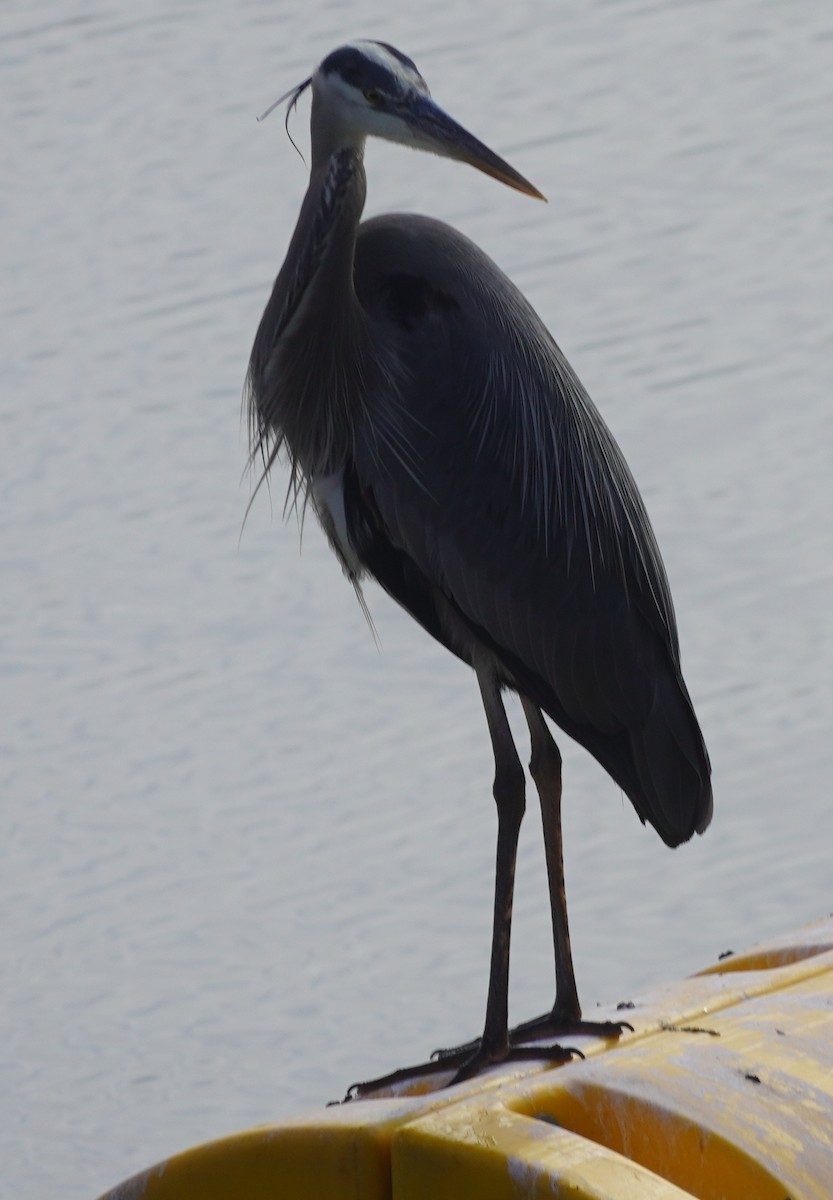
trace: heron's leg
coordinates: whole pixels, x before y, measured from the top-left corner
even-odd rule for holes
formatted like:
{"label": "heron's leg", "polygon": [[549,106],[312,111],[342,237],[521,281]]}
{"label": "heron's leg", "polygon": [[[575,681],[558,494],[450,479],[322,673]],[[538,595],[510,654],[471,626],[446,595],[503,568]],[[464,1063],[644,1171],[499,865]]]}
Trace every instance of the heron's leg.
{"label": "heron's leg", "polygon": [[477,664],[476,670],[493,749],[495,764],[493,794],[497,809],[498,824],[491,959],[486,1014],[483,1033],[471,1055],[460,1067],[453,1082],[470,1077],[484,1065],[506,1057],[508,1049],[508,994],[510,938],[517,848],[520,828],[525,809],[525,778],[506,714],[496,674],[490,665]]}
{"label": "heron's leg", "polygon": [[378,1079],[352,1085],[346,1096],[347,1100],[375,1094],[425,1076],[457,1068],[448,1083],[458,1083],[470,1078],[489,1065],[506,1060],[535,1060],[546,1058],[553,1062],[564,1062],[580,1052],[559,1046],[526,1046],[511,1044],[508,1029],[508,989],[511,922],[518,837],[525,808],[525,777],[506,715],[496,674],[489,664],[475,664],[496,763],[493,792],[497,808],[498,821],[492,947],[487,1007],[483,1033],[480,1038],[452,1049],[436,1051],[430,1062],[398,1070]]}
{"label": "heron's leg", "polygon": [[556,994],[552,1016],[573,1022],[582,1019],[575,978],[569,932],[563,864],[563,846],[561,816],[562,784],[562,760],[560,752],[538,707],[522,696],[522,705],[530,732],[531,744],[530,772],[539,795],[543,829],[552,924],[556,982]]}
{"label": "heron's leg", "polygon": [[[525,808],[525,779],[506,715],[497,679],[492,669],[476,668],[495,757],[495,775],[493,792],[498,812],[498,829],[491,969],[484,1031],[479,1041],[452,1051],[437,1051],[437,1061],[460,1060],[459,1055],[466,1054],[451,1082],[455,1083],[467,1079],[489,1064],[509,1059],[545,1057],[554,1062],[565,1062],[580,1051],[556,1045],[523,1047],[508,1032],[508,992],[510,940],[515,868],[519,831]],[[557,795],[560,799],[560,755],[539,713],[540,729],[548,740],[538,735],[539,754],[536,759],[536,784],[544,777],[558,783]],[[572,978],[568,936],[566,942],[567,979]],[[566,934],[566,905],[563,905],[563,928]],[[560,810],[555,809],[556,828]]]}
{"label": "heron's leg", "polygon": [[552,924],[556,982],[556,996],[551,1012],[514,1028],[511,1033],[512,1042],[542,1033],[585,1033],[617,1037],[626,1023],[583,1021],[578,997],[570,941],[564,876],[561,813],[562,785],[562,763],[561,754],[538,706],[522,696],[521,700],[531,737],[530,771],[539,796],[542,818]]}

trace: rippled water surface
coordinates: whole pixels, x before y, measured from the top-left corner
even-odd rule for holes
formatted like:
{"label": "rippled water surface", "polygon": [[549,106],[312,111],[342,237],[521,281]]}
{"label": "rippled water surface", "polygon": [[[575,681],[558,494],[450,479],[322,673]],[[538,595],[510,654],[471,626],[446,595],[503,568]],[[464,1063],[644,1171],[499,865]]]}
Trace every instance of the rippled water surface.
{"label": "rippled water surface", "polygon": [[[425,210],[463,228],[513,276],[551,326],[624,446],[654,521],[674,589],[686,674],[713,757],[716,815],[707,837],[670,854],[584,752],[565,744],[567,868],[579,984],[587,1008],[706,965],[716,954],[829,912],[833,742],[833,282],[833,15],[827,1],[686,3],[432,4],[385,15],[373,4],[89,3],[7,0],[0,11],[0,69],[5,131],[0,146],[0,674],[0,1150],[2,1195],[87,1197],[178,1148],[338,1097],[348,1083],[477,1032],[485,1003],[494,829],[489,746],[474,678],[371,587],[380,650],[314,523],[281,522],[282,487],[260,494],[240,535],[250,488],[238,400],[252,337],[307,182],[278,116],[259,126],[253,117],[344,39],[382,36],[415,57],[439,101],[532,179],[551,199],[539,206],[468,169],[389,147],[370,146],[368,211]],[[521,842],[511,1002],[518,1019],[546,1006],[552,991],[541,833],[532,805]],[[303,149],[308,110],[302,102],[293,130]]]}

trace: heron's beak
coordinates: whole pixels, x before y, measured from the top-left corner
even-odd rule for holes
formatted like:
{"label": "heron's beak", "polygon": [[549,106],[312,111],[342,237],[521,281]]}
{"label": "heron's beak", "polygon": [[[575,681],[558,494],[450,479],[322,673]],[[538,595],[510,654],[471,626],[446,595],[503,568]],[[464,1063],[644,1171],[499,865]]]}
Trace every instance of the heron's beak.
{"label": "heron's beak", "polygon": [[404,116],[414,143],[421,148],[442,156],[465,162],[503,183],[529,196],[546,201],[546,197],[523,176],[454,120],[428,97],[420,97],[418,102]]}

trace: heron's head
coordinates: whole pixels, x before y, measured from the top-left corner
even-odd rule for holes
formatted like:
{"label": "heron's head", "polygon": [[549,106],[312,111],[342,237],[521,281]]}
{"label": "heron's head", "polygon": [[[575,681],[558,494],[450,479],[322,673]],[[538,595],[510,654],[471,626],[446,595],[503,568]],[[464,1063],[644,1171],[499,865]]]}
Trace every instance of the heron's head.
{"label": "heron's head", "polygon": [[334,50],[321,63],[308,82],[313,87],[314,131],[327,145],[327,152],[345,144],[362,144],[368,136],[375,136],[467,163],[506,184],[531,196],[545,198],[532,184],[442,110],[432,99],[427,84],[412,61],[389,44],[373,41],[357,41]]}

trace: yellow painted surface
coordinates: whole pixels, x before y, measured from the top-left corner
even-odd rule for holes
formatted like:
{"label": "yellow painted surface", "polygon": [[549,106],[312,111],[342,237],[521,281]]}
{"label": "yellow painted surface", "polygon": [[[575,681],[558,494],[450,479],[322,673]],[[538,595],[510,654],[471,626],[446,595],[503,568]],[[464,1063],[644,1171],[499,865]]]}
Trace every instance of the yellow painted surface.
{"label": "yellow painted surface", "polygon": [[833,1194],[833,922],[832,918],[721,961],[701,974],[641,996],[624,1015],[635,1027],[617,1043],[577,1038],[588,1058],[557,1067],[528,1063],[497,1068],[466,1084],[443,1089],[437,1076],[433,1091],[360,1100],[291,1121],[245,1132],[183,1153],[116,1187],[105,1200],[263,1200],[285,1197],[289,1200],[450,1200],[469,1196],[492,1200],[554,1196],[580,1200],[728,1200],[828,1200]]}

